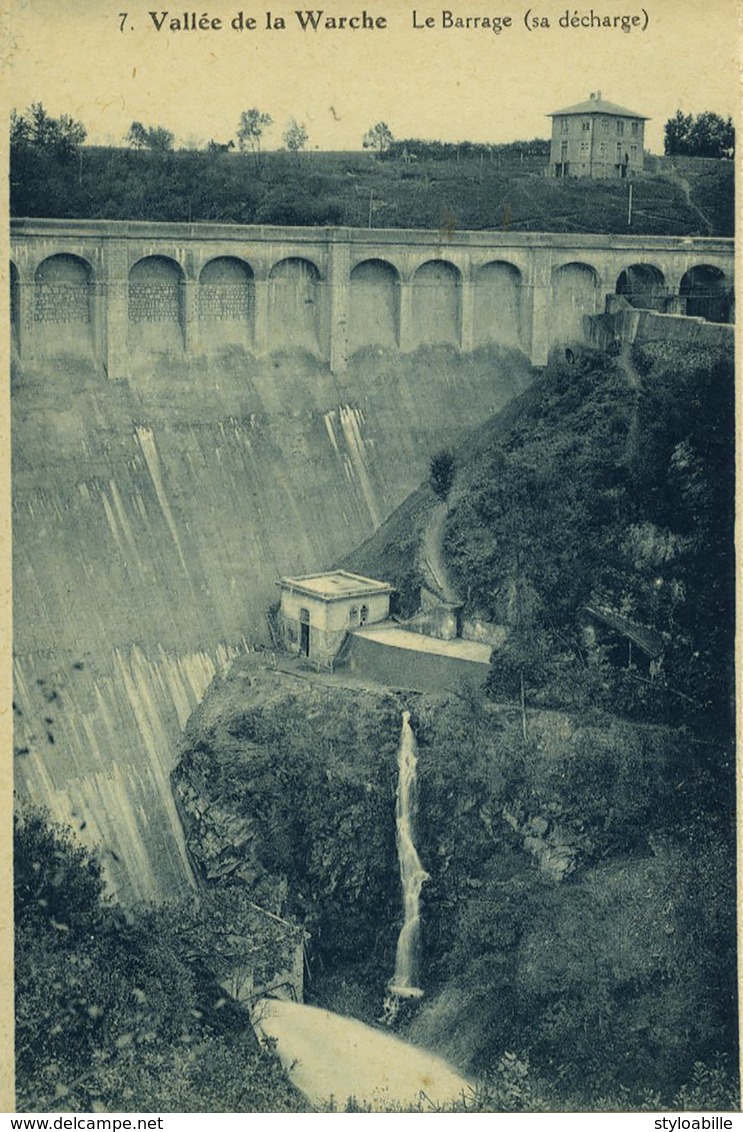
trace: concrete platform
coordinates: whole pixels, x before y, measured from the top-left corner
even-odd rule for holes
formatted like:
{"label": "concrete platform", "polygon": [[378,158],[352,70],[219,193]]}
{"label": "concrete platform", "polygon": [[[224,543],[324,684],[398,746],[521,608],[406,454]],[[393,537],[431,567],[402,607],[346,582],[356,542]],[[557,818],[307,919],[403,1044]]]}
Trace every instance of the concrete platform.
{"label": "concrete platform", "polygon": [[458,639],[447,641],[402,629],[395,622],[387,621],[354,631],[354,636],[366,638],[388,646],[455,658],[483,664],[489,664],[492,648],[482,643]]}

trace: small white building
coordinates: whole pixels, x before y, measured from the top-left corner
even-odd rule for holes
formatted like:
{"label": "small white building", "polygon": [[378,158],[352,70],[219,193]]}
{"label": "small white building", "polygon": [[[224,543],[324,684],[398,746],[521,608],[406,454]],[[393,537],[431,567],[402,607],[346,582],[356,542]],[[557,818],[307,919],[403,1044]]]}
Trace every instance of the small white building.
{"label": "small white building", "polygon": [[393,587],[389,584],[343,570],[294,577],[284,577],[277,583],[280,587],[279,630],[281,642],[287,650],[322,663],[329,663],[336,655],[345,637],[346,633],[363,625],[383,621],[388,618]]}

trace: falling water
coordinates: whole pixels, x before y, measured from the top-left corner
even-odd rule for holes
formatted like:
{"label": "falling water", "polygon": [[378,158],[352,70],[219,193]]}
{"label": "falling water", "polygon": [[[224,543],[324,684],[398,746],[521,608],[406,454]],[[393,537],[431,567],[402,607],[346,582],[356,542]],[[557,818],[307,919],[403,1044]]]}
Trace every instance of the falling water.
{"label": "falling water", "polygon": [[399,773],[396,809],[397,843],[403,898],[404,920],[397,944],[395,972],[388,986],[389,995],[404,998],[419,997],[424,993],[416,986],[420,939],[420,891],[428,876],[422,866],[414,844],[414,821],[416,806],[416,739],[410,724],[410,713],[404,711],[398,756]]}

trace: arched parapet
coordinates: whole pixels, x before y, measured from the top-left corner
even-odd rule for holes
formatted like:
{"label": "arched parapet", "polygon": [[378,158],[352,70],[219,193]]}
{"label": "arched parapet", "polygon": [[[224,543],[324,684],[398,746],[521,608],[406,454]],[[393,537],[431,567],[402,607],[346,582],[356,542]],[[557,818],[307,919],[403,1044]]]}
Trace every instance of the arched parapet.
{"label": "arched parapet", "polygon": [[578,264],[592,272],[597,290],[601,295],[604,291],[614,291],[616,274],[609,263],[605,262],[604,258],[597,255],[578,253],[579,259],[576,255],[576,249],[571,252],[558,256],[553,255],[550,262],[551,277],[554,281],[555,272],[573,265]]}
{"label": "arched parapet", "polygon": [[249,346],[252,342],[255,310],[255,284],[253,270],[245,260],[234,256],[216,256],[203,264],[198,277],[197,315],[199,322],[199,338],[201,346],[208,349],[231,345]]}
{"label": "arched parapet", "polygon": [[701,263],[690,267],[680,279],[679,293],[683,301],[684,313],[689,316],[702,317],[711,322],[723,323],[732,322],[734,314],[733,289],[732,282],[722,269],[711,264]]}
{"label": "arched parapet", "polygon": [[322,283],[319,269],[313,261],[302,257],[288,257],[273,264],[268,276],[268,349],[304,349],[316,354],[320,352],[321,330],[323,322],[323,306]]}
{"label": "arched parapet", "polygon": [[418,346],[433,345],[460,345],[462,273],[455,263],[442,259],[424,261],[416,270],[412,279],[412,324],[415,336],[414,344]]}
{"label": "arched parapet", "polygon": [[162,255],[150,255],[136,260],[130,268],[128,282],[128,336],[129,348],[135,352],[181,352],[185,344],[185,275],[182,267],[175,259]]}
{"label": "arched parapet", "polygon": [[623,296],[630,305],[639,308],[658,310],[665,310],[669,291],[663,271],[655,264],[640,262],[631,264],[622,270],[617,278],[615,289],[616,293]]}
{"label": "arched parapet", "polygon": [[592,264],[580,261],[571,261],[553,268],[551,278],[551,300],[549,314],[549,338],[552,345],[584,340],[584,317],[596,314],[599,310],[600,280],[597,272]]}
{"label": "arched parapet", "polygon": [[43,258],[35,269],[30,319],[33,325],[34,349],[47,354],[75,354],[90,355],[94,342],[94,273],[91,263],[80,256],[67,253],[59,253]]}
{"label": "arched parapet", "polygon": [[521,348],[523,340],[523,276],[519,268],[507,261],[493,260],[476,268],[474,275],[474,346],[493,344],[510,347]]}
{"label": "arched parapet", "polygon": [[400,296],[400,276],[396,267],[388,261],[380,258],[369,258],[356,263],[350,273],[348,328],[349,348],[351,352],[370,346],[386,348],[396,348],[399,341]]}

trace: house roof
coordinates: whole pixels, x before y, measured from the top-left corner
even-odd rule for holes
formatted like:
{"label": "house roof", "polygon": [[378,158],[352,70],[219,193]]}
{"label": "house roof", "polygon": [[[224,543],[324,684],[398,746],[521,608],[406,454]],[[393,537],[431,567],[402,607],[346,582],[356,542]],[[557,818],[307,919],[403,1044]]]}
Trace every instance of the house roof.
{"label": "house roof", "polygon": [[576,115],[597,114],[638,119],[648,121],[648,117],[606,100],[599,97],[592,97],[584,101],[545,115],[550,117]]}
{"label": "house roof", "polygon": [[338,570],[320,573],[293,577],[282,577],[277,584],[283,589],[291,589],[326,601],[365,596],[377,593],[391,593],[394,587],[387,583],[372,579],[343,570]]}

